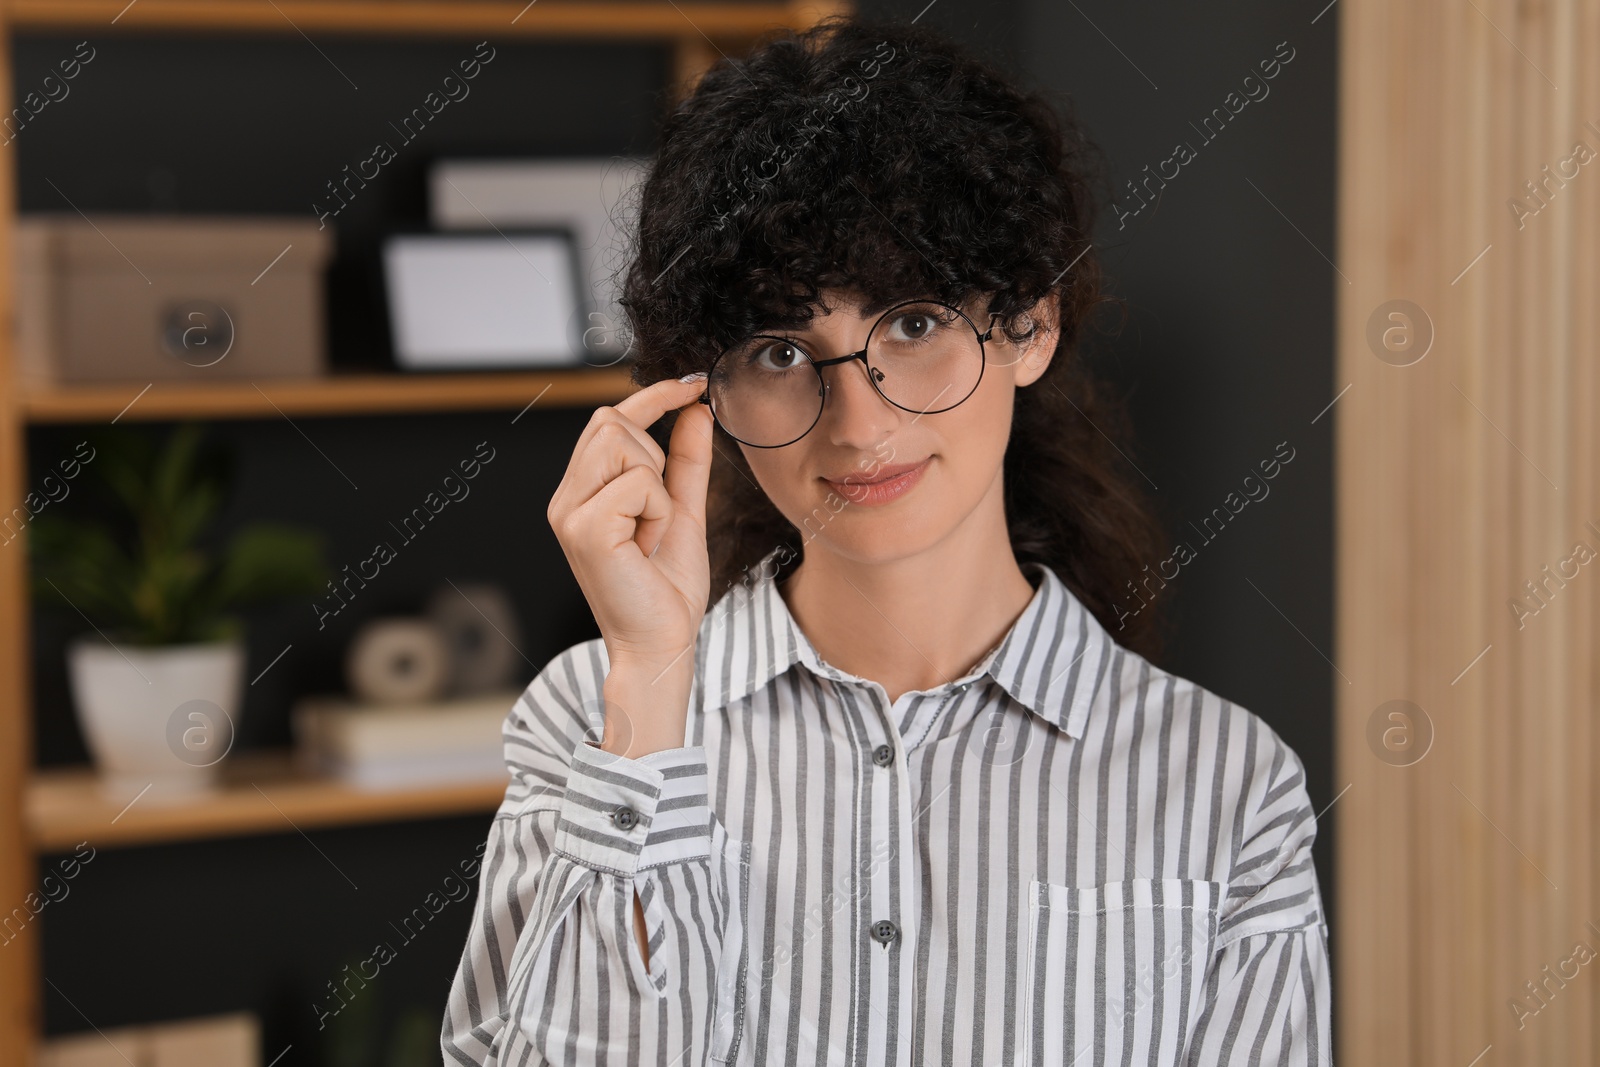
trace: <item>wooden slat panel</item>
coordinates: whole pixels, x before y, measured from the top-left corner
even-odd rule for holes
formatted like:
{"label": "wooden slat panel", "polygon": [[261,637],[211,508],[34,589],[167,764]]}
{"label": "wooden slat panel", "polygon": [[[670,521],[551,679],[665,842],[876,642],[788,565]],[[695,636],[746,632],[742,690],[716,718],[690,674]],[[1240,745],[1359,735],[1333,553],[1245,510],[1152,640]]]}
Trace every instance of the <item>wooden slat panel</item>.
{"label": "wooden slat panel", "polygon": [[[1343,0],[1341,17],[1339,265],[1353,283],[1339,289],[1337,421],[1338,661],[1352,684],[1338,686],[1338,779],[1351,787],[1339,804],[1338,923],[1334,931],[1339,1060],[1380,1066],[1599,1062],[1600,959],[1536,999],[1527,990],[1561,968],[1579,942],[1600,951],[1596,858],[1599,753],[1593,719],[1600,704],[1600,558],[1551,585],[1536,616],[1519,621],[1511,603],[1582,543],[1600,551],[1600,309],[1600,0],[1552,0],[1548,3]],[[1383,303],[1400,297],[1422,306],[1434,323],[1433,347],[1421,362],[1399,368],[1377,359],[1367,340],[1368,317]],[[1394,767],[1376,758],[1367,736],[1373,710],[1394,697],[1419,703],[1434,726],[1433,748],[1420,763]],[[1536,203],[1524,185],[1558,168],[1580,140],[1595,154]],[[1538,209],[1519,226],[1514,200]]]}

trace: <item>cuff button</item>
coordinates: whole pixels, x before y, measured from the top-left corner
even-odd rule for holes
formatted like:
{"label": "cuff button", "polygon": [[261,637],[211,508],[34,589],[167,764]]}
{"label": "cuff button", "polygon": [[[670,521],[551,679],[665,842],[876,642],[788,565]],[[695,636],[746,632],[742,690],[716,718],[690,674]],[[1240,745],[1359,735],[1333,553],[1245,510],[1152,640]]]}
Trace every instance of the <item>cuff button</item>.
{"label": "cuff button", "polygon": [[630,830],[639,820],[638,813],[629,807],[623,806],[616,809],[612,814],[612,819],[615,825],[623,830]]}

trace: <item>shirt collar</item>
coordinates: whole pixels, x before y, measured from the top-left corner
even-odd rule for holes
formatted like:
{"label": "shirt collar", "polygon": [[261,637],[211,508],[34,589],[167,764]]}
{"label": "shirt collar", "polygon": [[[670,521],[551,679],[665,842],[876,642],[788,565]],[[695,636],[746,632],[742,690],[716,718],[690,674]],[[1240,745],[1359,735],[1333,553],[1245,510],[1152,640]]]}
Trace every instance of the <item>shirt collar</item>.
{"label": "shirt collar", "polygon": [[[1048,566],[1031,561],[1023,565],[1024,573],[1039,580],[1034,595],[999,645],[973,670],[988,675],[1022,706],[1076,738],[1081,737],[1091,707],[1117,645],[1093,615]],[[799,662],[820,677],[859,683],[860,679],[823,662],[790,613],[775,583],[778,547],[757,564],[752,578],[734,584],[703,619],[698,639],[703,711],[717,710],[756,691]]]}

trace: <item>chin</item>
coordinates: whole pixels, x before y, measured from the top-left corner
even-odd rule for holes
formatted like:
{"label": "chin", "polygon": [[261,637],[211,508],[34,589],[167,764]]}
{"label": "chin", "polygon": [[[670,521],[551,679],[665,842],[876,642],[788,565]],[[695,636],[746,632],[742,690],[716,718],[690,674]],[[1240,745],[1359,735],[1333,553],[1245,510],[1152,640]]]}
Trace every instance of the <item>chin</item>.
{"label": "chin", "polygon": [[840,498],[824,485],[807,511],[783,511],[795,526],[803,543],[859,563],[887,563],[919,554],[937,544],[948,534],[948,521],[942,508],[932,507],[928,501],[905,498],[887,506],[859,507]]}

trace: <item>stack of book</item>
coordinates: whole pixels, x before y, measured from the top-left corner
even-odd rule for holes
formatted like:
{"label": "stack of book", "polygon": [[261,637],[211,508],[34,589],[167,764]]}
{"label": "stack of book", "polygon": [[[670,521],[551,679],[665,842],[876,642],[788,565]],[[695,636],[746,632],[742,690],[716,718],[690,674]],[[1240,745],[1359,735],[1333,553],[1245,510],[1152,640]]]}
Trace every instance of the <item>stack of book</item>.
{"label": "stack of book", "polygon": [[510,690],[423,704],[372,705],[333,695],[310,695],[295,702],[292,718],[297,753],[306,769],[335,777],[356,789],[381,790],[444,784],[506,780],[501,729],[522,690]]}

